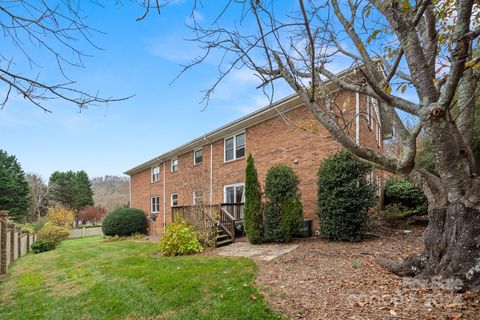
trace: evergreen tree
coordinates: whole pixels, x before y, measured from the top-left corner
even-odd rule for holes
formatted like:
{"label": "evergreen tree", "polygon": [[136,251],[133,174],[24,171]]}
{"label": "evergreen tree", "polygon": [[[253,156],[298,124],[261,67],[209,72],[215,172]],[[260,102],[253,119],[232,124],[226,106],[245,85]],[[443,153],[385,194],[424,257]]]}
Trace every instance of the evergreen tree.
{"label": "evergreen tree", "polygon": [[74,204],[74,209],[78,210],[82,210],[84,208],[88,205],[92,206],[94,205],[93,194],[94,194],[91,186],[91,182],[86,172],[82,170],[77,172],[75,176],[75,183],[74,188],[75,194],[74,201],[73,206]]}
{"label": "evergreen tree", "polygon": [[0,149],[0,210],[9,210],[9,218],[18,222],[25,222],[30,204],[29,189],[28,183],[25,178],[25,175],[20,165],[17,161],[15,156],[10,156],[4,151]]}
{"label": "evergreen tree", "polygon": [[321,164],[318,173],[318,214],[320,222],[320,230],[323,236],[330,240],[337,241],[359,241],[363,238],[368,217],[368,213],[369,207],[373,205],[375,193],[372,185],[367,181],[366,176],[373,169],[370,165],[360,160],[345,150],[342,151],[325,159]]}
{"label": "evergreen tree", "polygon": [[49,180],[50,194],[50,200],[55,204],[60,204],[66,207],[77,211],[82,209],[87,205],[94,205],[93,196],[93,192],[91,187],[91,183],[86,172],[82,170],[77,172],[69,171],[63,172],[55,171],[51,176]]}
{"label": "evergreen tree", "polygon": [[262,215],[261,190],[257,172],[252,155],[250,154],[247,160],[245,187],[245,197],[244,220],[244,225],[247,239],[253,244],[257,244],[263,242],[263,219]]}

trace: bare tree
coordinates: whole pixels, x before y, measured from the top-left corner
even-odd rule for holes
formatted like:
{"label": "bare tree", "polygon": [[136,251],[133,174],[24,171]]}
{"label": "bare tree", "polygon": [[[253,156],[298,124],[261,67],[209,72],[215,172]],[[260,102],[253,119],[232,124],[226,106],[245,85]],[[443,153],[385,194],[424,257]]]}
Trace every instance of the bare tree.
{"label": "bare tree", "polygon": [[[92,48],[99,49],[93,41],[93,36],[102,32],[85,24],[84,14],[81,9],[79,0],[54,2],[40,1],[11,0],[0,2],[0,27],[4,41],[4,49],[0,54],[0,87],[1,93],[0,110],[6,106],[12,95],[16,94],[46,112],[51,112],[47,105],[51,101],[57,99],[76,106],[81,110],[90,106],[123,100],[128,98],[120,98],[102,97],[96,92],[90,93],[77,88],[75,81],[69,78],[66,70],[70,67],[84,67],[83,60],[90,55],[79,48],[79,43],[84,42],[90,44]],[[54,59],[58,68],[58,77],[63,80],[53,83],[44,80],[40,72],[42,68],[41,59],[44,55]],[[11,43],[13,50],[5,50],[5,43]]]}
{"label": "bare tree", "polygon": [[[338,142],[355,155],[372,163],[380,168],[411,179],[422,188],[429,200],[429,225],[424,234],[425,247],[422,254],[411,256],[404,263],[382,262],[399,275],[430,277],[439,276],[458,279],[461,287],[480,288],[480,180],[471,149],[474,115],[474,102],[480,58],[473,54],[478,48],[478,38],[480,34],[478,4],[472,0],[441,1],[421,0],[325,0],[321,1],[301,0],[288,7],[280,1],[252,0],[227,1],[218,15],[210,20],[196,21],[192,12],[194,40],[205,50],[205,54],[184,67],[184,72],[204,61],[212,52],[220,53],[219,77],[205,93],[207,100],[221,81],[234,69],[250,68],[262,82],[259,87],[271,95],[278,81],[285,81],[298,95],[306,106]],[[358,145],[339,122],[331,107],[335,103],[334,94],[328,87],[332,83],[342,90],[369,97],[378,103],[381,114],[392,124],[402,146],[399,156],[395,157]],[[428,172],[415,161],[417,150],[417,137],[422,130],[431,143],[438,176]],[[344,65],[350,66],[347,73],[337,74],[334,67],[339,58]],[[405,116],[408,112],[414,118],[415,126],[411,128],[405,125]],[[198,10],[205,3],[195,2],[194,10]],[[407,99],[405,93],[416,95],[416,99]],[[233,21],[232,15],[239,17]]]}
{"label": "bare tree", "polygon": [[45,214],[48,204],[48,200],[49,188],[40,175],[36,173],[28,173],[25,177],[29,185],[31,201],[31,212],[35,217],[37,221],[41,216]]}

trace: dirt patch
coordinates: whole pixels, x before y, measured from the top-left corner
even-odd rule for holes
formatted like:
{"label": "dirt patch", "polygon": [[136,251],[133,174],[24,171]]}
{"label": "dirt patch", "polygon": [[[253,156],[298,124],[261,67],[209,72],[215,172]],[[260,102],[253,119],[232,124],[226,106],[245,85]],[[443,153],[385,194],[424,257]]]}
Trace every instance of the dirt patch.
{"label": "dirt patch", "polygon": [[241,257],[247,257],[256,260],[270,261],[297,248],[299,246],[295,244],[271,244],[253,245],[246,241],[239,241],[227,246],[214,249],[211,253],[222,256]]}
{"label": "dirt patch", "polygon": [[448,284],[438,282],[434,285],[415,279],[403,279],[394,275],[377,264],[374,260],[378,257],[401,259],[410,254],[421,250],[423,227],[410,227],[411,234],[402,230],[385,230],[379,238],[375,238],[359,243],[332,243],[317,239],[299,240],[294,242],[298,248],[271,261],[256,261],[259,268],[256,283],[273,309],[294,319],[480,319],[480,294],[469,292],[459,294],[438,288],[442,286],[448,289]]}

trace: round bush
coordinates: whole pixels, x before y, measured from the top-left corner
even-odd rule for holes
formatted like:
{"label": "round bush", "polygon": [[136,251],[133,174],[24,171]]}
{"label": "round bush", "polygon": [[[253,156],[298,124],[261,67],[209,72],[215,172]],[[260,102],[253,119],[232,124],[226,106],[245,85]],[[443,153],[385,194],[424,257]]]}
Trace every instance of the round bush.
{"label": "round bush", "polygon": [[426,197],[422,190],[417,187],[412,183],[406,180],[396,179],[391,179],[386,182],[384,189],[384,202],[385,206],[396,204],[401,206],[407,215],[423,214],[427,212],[428,202]]}
{"label": "round bush", "polygon": [[198,234],[194,231],[192,226],[188,224],[184,221],[180,220],[180,221],[168,224],[165,233],[160,241],[160,251],[162,255],[171,256],[186,255],[201,252],[203,251],[203,247],[201,245],[198,239]]}
{"label": "round bush", "polygon": [[102,232],[107,236],[129,236],[135,234],[146,234],[147,230],[147,219],[143,211],[138,209],[126,208],[119,208],[109,213],[104,219],[102,223]]}
{"label": "round bush", "polygon": [[31,246],[32,252],[32,253],[37,254],[43,252],[45,252],[50,251],[55,249],[55,245],[52,242],[44,240],[38,240]]}
{"label": "round bush", "polygon": [[47,241],[51,243],[55,246],[58,246],[61,242],[65,240],[69,237],[70,233],[69,229],[62,227],[54,225],[51,225],[47,223],[37,234],[38,240],[43,240]]}

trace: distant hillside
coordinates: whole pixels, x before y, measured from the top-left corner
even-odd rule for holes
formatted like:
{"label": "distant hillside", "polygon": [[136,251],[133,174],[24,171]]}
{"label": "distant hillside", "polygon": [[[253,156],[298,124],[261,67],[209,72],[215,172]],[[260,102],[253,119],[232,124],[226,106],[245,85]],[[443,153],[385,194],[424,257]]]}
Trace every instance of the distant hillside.
{"label": "distant hillside", "polygon": [[92,184],[92,188],[94,192],[94,197],[95,205],[99,205],[105,208],[109,212],[114,209],[120,206],[124,206],[128,205],[129,201],[129,177],[111,176],[108,175],[104,177],[96,177],[91,179]]}

